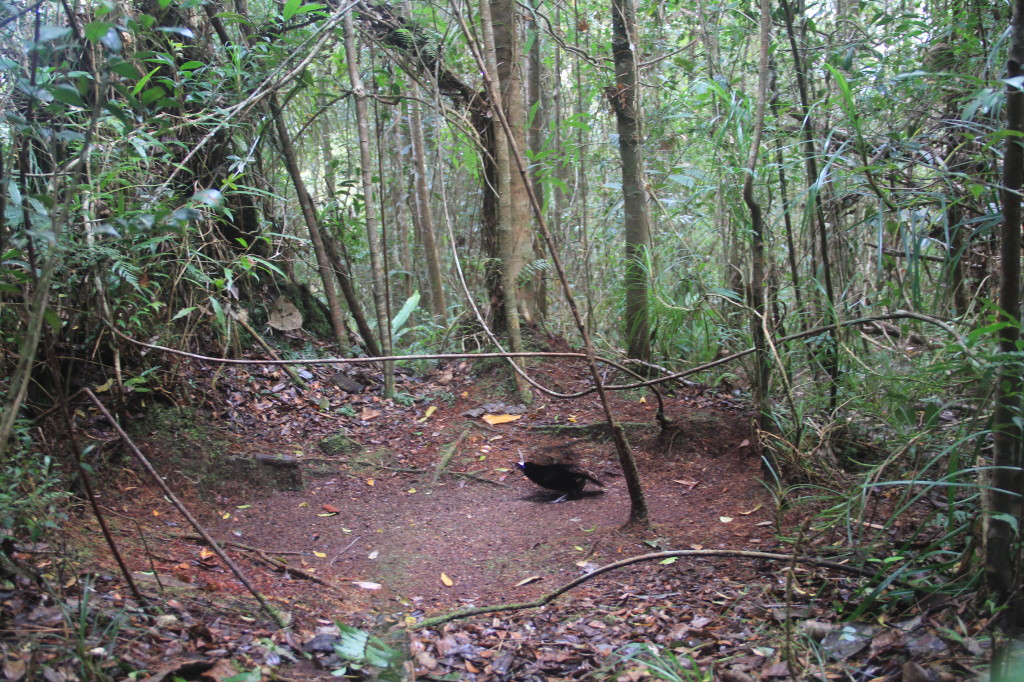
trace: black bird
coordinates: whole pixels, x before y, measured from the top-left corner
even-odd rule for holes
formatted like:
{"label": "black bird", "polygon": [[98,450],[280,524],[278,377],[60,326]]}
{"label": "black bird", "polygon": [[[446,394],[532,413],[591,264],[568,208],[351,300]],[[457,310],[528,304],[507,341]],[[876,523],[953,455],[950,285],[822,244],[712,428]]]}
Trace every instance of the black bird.
{"label": "black bird", "polygon": [[540,464],[532,462],[521,461],[517,463],[517,467],[522,470],[526,477],[534,483],[542,487],[564,493],[553,502],[560,502],[566,499],[575,499],[580,497],[588,480],[593,483],[603,488],[604,484],[592,476],[570,465],[562,463],[546,464]]}

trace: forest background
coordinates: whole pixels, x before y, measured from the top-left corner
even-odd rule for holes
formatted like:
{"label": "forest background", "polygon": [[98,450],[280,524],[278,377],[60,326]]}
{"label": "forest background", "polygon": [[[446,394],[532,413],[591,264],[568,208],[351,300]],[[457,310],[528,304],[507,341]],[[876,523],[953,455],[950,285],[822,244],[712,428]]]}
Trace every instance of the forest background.
{"label": "forest background", "polygon": [[[304,356],[380,358],[381,395],[395,398],[394,363],[424,368],[434,355],[490,350],[516,353],[515,393],[526,403],[531,395],[524,329],[542,329],[581,347],[601,388],[597,357],[615,359],[640,382],[699,374],[702,381],[750,396],[769,480],[824,483],[855,470],[869,486],[889,475],[913,497],[936,492],[946,501],[941,538],[905,560],[905,572],[955,573],[961,589],[979,589],[1020,625],[1021,505],[1020,197],[1024,18],[1020,2],[865,0],[729,2],[532,2],[430,3],[202,1],[64,2],[0,3],[0,291],[2,518],[6,533],[31,536],[60,498],[64,454],[40,452],[33,420],[88,385],[120,397],[172,397],[181,390],[180,366],[143,344],[236,357],[269,332],[303,328],[331,345],[306,347]],[[973,536],[981,546],[970,571],[961,567],[962,549]],[[628,444],[616,444],[628,473]]]}

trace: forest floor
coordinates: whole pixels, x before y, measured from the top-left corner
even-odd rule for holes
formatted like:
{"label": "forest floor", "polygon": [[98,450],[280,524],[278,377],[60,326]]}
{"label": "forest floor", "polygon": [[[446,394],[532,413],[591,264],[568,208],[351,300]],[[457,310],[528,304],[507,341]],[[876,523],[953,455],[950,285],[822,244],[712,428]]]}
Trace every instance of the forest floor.
{"label": "forest floor", "polygon": [[[354,370],[307,366],[307,391],[297,390],[280,367],[262,365],[191,369],[197,409],[137,409],[132,436],[171,488],[290,627],[279,630],[225,563],[215,555],[129,455],[101,416],[83,407],[105,469],[120,472],[104,481],[99,502],[138,585],[163,615],[151,616],[138,609],[90,514],[83,512],[67,524],[64,555],[73,559],[77,574],[56,576],[65,591],[62,598],[0,593],[0,622],[44,648],[5,646],[5,678],[48,669],[76,680],[72,665],[51,640],[72,611],[92,614],[77,643],[98,678],[146,669],[152,680],[223,680],[247,671],[246,679],[327,679],[344,667],[357,677],[377,663],[380,679],[487,680],[649,679],[660,665],[680,680],[700,680],[700,669],[721,680],[970,680],[986,656],[984,623],[956,626],[970,602],[908,603],[897,620],[867,616],[853,624],[840,621],[864,595],[864,578],[803,564],[741,556],[739,552],[793,552],[779,536],[803,537],[803,553],[823,556],[839,537],[814,533],[795,510],[779,511],[762,479],[748,408],[727,392],[694,385],[675,385],[664,398],[668,430],[656,422],[657,401],[648,390],[611,393],[615,416],[624,424],[641,473],[651,527],[625,530],[631,504],[596,394],[568,399],[540,396],[530,406],[517,406],[497,364],[454,361],[421,377],[402,373],[394,402],[350,382],[369,376]],[[417,629],[420,620],[468,608],[529,602],[609,562],[665,550],[736,550],[737,556],[689,556],[637,563],[599,574],[540,608],[509,609]],[[554,495],[528,482],[514,466],[519,459],[571,461],[594,474],[606,488],[589,485],[584,498],[553,504]],[[532,366],[537,380],[563,394],[588,387],[587,369],[576,361],[546,360]],[[381,637],[367,642],[343,626],[357,627]],[[113,611],[129,614],[111,628]]]}

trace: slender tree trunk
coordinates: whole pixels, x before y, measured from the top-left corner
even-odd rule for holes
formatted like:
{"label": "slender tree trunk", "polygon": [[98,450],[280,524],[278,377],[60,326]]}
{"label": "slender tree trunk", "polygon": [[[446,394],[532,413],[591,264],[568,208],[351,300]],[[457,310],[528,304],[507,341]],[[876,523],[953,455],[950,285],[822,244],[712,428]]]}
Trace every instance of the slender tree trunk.
{"label": "slender tree trunk", "polygon": [[1003,164],[1001,255],[999,297],[999,318],[1005,324],[999,331],[999,348],[1002,358],[996,388],[996,402],[993,414],[993,453],[992,488],[988,497],[985,566],[989,587],[1001,598],[1009,601],[1008,626],[1017,627],[1024,625],[1024,598],[1021,594],[1021,550],[1020,533],[1024,487],[1022,447],[1024,432],[1021,426],[1021,392],[1024,387],[1019,359],[1021,288],[1021,189],[1024,182],[1024,146],[1021,141],[1024,130],[1024,94],[1018,81],[1024,76],[1024,0],[1014,0],[1011,23],[1011,36],[1006,71],[1007,136]]}
{"label": "slender tree trunk", "polygon": [[625,333],[629,357],[648,363],[651,358],[649,313],[648,308],[648,263],[651,247],[650,213],[644,171],[639,83],[634,51],[637,45],[637,35],[633,0],[612,0],[612,49],[616,75],[615,87],[608,90],[608,97],[616,116],[620,157],[622,165],[622,188],[624,204],[625,264]]}
{"label": "slender tree trunk", "polygon": [[[544,104],[544,74],[542,52],[544,33],[540,28],[535,14],[529,25],[530,49],[528,55],[527,81],[528,129],[527,147],[535,158],[544,150],[544,133],[549,107]],[[529,323],[541,323],[546,315],[546,273],[543,269],[530,272],[524,284],[525,293],[522,297],[524,319]],[[543,207],[548,208],[541,179],[540,164],[531,165],[530,180],[533,191],[540,201]],[[542,259],[546,256],[542,240],[533,240],[532,259]],[[531,6],[535,12],[540,11],[540,0],[532,0]],[[546,215],[551,215],[551,210],[546,210]],[[556,101],[552,108],[557,109]]]}
{"label": "slender tree trunk", "polygon": [[[785,20],[793,59],[801,110],[802,143],[810,200],[814,203],[809,213],[813,218],[819,249],[824,290],[826,295],[825,320],[829,325],[837,322],[829,252],[827,229],[821,198],[821,190],[818,186],[818,172],[814,139],[814,127],[808,91],[807,71],[794,26],[794,14],[788,0],[780,0]],[[839,364],[838,328],[834,325],[830,330],[830,342],[824,350],[823,365],[829,377],[831,406],[836,407],[840,369]]]}
{"label": "slender tree trunk", "polygon": [[750,212],[751,228],[751,278],[748,289],[749,303],[751,310],[751,329],[755,350],[754,360],[753,393],[761,433],[769,433],[774,430],[769,385],[770,372],[769,351],[767,342],[768,312],[765,295],[765,275],[766,271],[764,243],[765,229],[761,207],[754,194],[754,182],[763,131],[768,94],[771,16],[769,0],[761,0],[760,14],[759,69],[758,86],[751,144],[746,165],[743,198]]}
{"label": "slender tree trunk", "polygon": [[313,202],[306,187],[287,126],[274,92],[268,98],[270,112],[276,128],[286,166],[296,192],[296,197],[308,230],[313,247],[335,337],[340,349],[346,346],[347,334],[339,302],[334,284],[334,273],[322,237],[319,222]]}
{"label": "slender tree trunk", "polygon": [[[373,167],[370,151],[370,139],[365,89],[359,73],[358,56],[354,26],[350,11],[344,18],[344,25],[346,60],[353,91],[358,131],[360,162],[364,195],[363,207],[369,248],[378,334],[382,353],[386,356],[392,355],[392,343],[388,311],[386,275],[384,271],[383,247],[378,224],[378,215],[373,183]],[[394,361],[386,361],[384,365],[384,397],[390,399],[395,395]]]}
{"label": "slender tree trunk", "polygon": [[436,324],[445,324],[447,309],[439,251],[435,234],[427,172],[426,156],[421,116],[418,102],[413,101],[408,104],[410,117],[409,126],[413,160],[414,176],[415,213],[414,220],[417,227],[417,235],[422,247],[426,261],[428,285],[427,289],[429,309]]}

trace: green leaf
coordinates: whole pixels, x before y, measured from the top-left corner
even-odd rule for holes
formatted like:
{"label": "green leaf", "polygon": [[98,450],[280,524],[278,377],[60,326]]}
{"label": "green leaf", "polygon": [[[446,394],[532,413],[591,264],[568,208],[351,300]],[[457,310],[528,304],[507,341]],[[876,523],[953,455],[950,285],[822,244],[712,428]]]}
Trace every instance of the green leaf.
{"label": "green leaf", "polygon": [[86,107],[85,103],[82,99],[77,89],[73,86],[69,84],[64,83],[51,86],[49,90],[55,99],[66,104],[82,108]]}
{"label": "green leaf", "polygon": [[407,300],[401,309],[393,319],[391,327],[391,333],[394,338],[397,333],[408,320],[413,311],[417,308],[420,300],[420,293],[417,291],[407,299]]}
{"label": "green leaf", "polygon": [[62,326],[62,322],[59,315],[56,310],[50,307],[46,307],[44,314],[44,317],[54,333],[59,333]]}
{"label": "green leaf", "polygon": [[303,5],[296,10],[296,14],[302,14],[323,9],[325,5],[318,3],[312,3]]}
{"label": "green leaf", "polygon": [[137,96],[139,92],[143,89],[154,74],[158,71],[160,67],[156,67],[151,71],[141,78],[132,90],[131,93],[132,96]]}
{"label": "green leaf", "polygon": [[342,640],[334,645],[335,654],[347,660],[355,662],[362,662],[365,656],[367,643],[370,635],[366,632],[346,625],[339,624],[341,639]]}
{"label": "green leaf", "polygon": [[285,21],[289,20],[293,16],[297,13],[302,0],[287,0],[282,11],[282,15]]}
{"label": "green leaf", "polygon": [[99,43],[113,26],[114,25],[108,22],[97,21],[86,24],[84,28],[85,37],[93,44]]}
{"label": "green leaf", "polygon": [[190,306],[180,310],[172,317],[172,321],[176,320],[189,314],[193,311],[197,309],[197,306]]}
{"label": "green leaf", "polygon": [[113,57],[108,61],[108,65],[111,71],[118,75],[132,80],[140,78],[141,74],[133,64],[117,57]]}
{"label": "green leaf", "polygon": [[39,42],[49,42],[61,39],[71,34],[72,30],[68,27],[62,27],[45,25],[40,28],[39,35]]}

